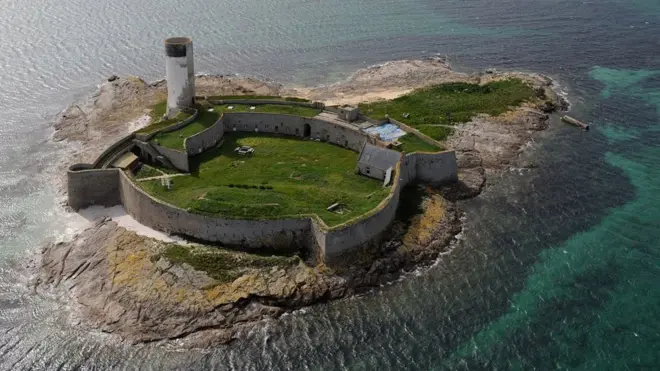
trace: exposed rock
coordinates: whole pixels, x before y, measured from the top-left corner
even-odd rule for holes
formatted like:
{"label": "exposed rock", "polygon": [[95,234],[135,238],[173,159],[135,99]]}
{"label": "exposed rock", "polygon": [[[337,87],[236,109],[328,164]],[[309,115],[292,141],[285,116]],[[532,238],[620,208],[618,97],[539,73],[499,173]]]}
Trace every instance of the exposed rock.
{"label": "exposed rock", "polygon": [[108,82],[112,82],[119,79],[120,78],[116,75],[111,75],[107,80]]}

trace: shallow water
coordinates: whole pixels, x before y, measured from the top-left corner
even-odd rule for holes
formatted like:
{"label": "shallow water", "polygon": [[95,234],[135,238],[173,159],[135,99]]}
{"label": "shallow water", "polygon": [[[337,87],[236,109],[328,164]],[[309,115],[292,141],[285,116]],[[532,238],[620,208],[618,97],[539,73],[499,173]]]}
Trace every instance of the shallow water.
{"label": "shallow water", "polygon": [[[660,4],[650,0],[587,2],[574,0],[502,1],[417,0],[356,2],[295,0],[265,1],[127,1],[102,2],[37,0],[30,2],[4,1],[0,29],[7,47],[0,56],[0,175],[0,359],[0,369],[241,369],[498,369],[589,369],[596,370],[651,369],[660,367],[660,291],[655,287],[660,267],[660,175],[658,171],[660,128]],[[232,345],[204,351],[175,351],[153,345],[128,346],[109,336],[75,326],[66,302],[33,296],[26,287],[25,259],[44,241],[72,234],[74,218],[61,212],[51,179],[38,175],[50,169],[69,147],[49,142],[51,118],[69,104],[88,95],[103,78],[113,74],[136,74],[152,80],[164,76],[161,41],[174,34],[194,37],[197,72],[252,74],[286,83],[312,85],[337,81],[358,68],[394,59],[447,55],[459,70],[494,67],[547,73],[557,79],[573,104],[573,114],[594,123],[588,134],[554,120],[551,129],[537,138],[536,170],[507,172],[481,198],[464,202],[466,228],[460,244],[433,267],[367,296],[317,306],[254,329]]]}

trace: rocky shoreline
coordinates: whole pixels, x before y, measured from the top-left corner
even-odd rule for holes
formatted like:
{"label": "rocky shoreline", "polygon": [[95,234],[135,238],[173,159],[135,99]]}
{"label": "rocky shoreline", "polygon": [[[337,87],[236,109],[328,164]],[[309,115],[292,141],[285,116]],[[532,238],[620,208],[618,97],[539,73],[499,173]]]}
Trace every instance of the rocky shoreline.
{"label": "rocky shoreline", "polygon": [[[566,108],[566,102],[553,91],[552,80],[541,75],[497,72],[470,74],[454,72],[445,61],[437,58],[418,61],[398,61],[358,71],[346,81],[326,87],[308,88],[289,88],[255,79],[230,76],[205,76],[197,78],[198,94],[249,94],[299,96],[334,104],[393,97],[428,84],[454,82],[486,83],[493,80],[514,77],[523,79],[543,90],[547,98],[543,104],[526,104],[498,117],[479,116],[467,123],[459,125],[446,144],[456,150],[459,168],[459,183],[439,189],[421,186],[410,194],[418,208],[394,224],[387,241],[371,251],[358,251],[344,258],[347,263],[330,266],[308,264],[299,259],[288,259],[267,266],[246,264],[237,279],[223,280],[185,264],[170,261],[164,253],[169,244],[124,229],[108,218],[102,218],[68,242],[48,245],[43,248],[34,285],[36,291],[63,289],[77,305],[87,326],[118,335],[129,342],[147,342],[179,339],[183,347],[202,347],[231,341],[238,329],[265,318],[276,318],[284,312],[362,292],[398,278],[403,272],[434,261],[442,252],[446,251],[461,229],[459,200],[477,196],[487,183],[488,174],[496,173],[511,167],[531,167],[520,156],[535,133],[548,127],[548,112]],[[73,106],[65,111],[55,127],[54,139],[81,142],[67,163],[88,161],[98,155],[107,144],[135,129],[135,121],[146,113],[146,108],[165,96],[164,82],[149,84],[137,78],[120,78],[102,85],[99,92],[87,104]],[[210,247],[196,246],[195,252],[218,258]],[[247,258],[238,252],[228,257],[242,262]]]}

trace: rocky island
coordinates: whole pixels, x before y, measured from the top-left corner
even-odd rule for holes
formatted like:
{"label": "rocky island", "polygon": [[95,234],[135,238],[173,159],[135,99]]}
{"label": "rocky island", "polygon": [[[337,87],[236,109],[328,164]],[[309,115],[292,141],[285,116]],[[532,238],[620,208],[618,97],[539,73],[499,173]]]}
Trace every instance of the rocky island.
{"label": "rocky island", "polygon": [[[238,76],[193,76],[191,47],[186,49],[189,39],[175,38],[166,43],[167,58],[184,59],[168,67],[168,80],[152,83],[133,77],[111,78],[88,103],[68,108],[55,126],[54,139],[81,143],[68,161],[67,194],[69,207],[77,210],[92,205],[122,205],[130,216],[149,227],[183,237],[179,242],[154,239],[123,227],[109,217],[101,217],[70,241],[44,247],[34,285],[37,291],[59,289],[74,301],[86,325],[133,342],[179,340],[183,346],[198,347],[231,341],[241,327],[313,304],[360,293],[398,278],[403,272],[434,261],[461,231],[459,200],[478,196],[491,174],[513,167],[530,167],[519,156],[535,133],[548,127],[549,114],[567,104],[553,91],[552,80],[537,74],[487,72],[471,74],[454,72],[443,59],[392,62],[358,71],[346,81],[326,87],[295,88]],[[238,154],[243,147],[252,149],[255,154]]]}

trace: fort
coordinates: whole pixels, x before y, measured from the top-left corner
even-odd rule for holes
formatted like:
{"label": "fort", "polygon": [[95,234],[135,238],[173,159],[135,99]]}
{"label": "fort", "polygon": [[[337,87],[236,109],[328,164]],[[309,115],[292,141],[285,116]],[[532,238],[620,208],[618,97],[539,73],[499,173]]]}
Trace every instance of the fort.
{"label": "fort", "polygon": [[[244,327],[310,305],[362,293],[397,279],[403,274],[438,260],[456,245],[463,227],[462,200],[473,198],[498,179],[489,175],[537,166],[527,153],[536,133],[549,127],[549,113],[566,108],[566,103],[553,89],[553,80],[543,75],[514,72],[454,72],[443,59],[395,61],[357,71],[346,80],[329,86],[292,87],[234,75],[195,75],[192,42],[188,37],[165,40],[166,79],[149,83],[135,76],[111,77],[82,108],[76,103],[62,113],[53,138],[79,142],[67,173],[68,204],[92,224],[70,241],[53,243],[42,250],[37,290],[61,287],[72,297],[87,324],[135,343],[175,339],[179,347],[207,347],[242,336]],[[82,210],[92,205],[117,206],[114,210]],[[170,235],[159,236],[141,227],[146,226]],[[123,218],[122,207],[134,220]]]}
{"label": "fort", "polygon": [[[178,37],[165,40],[168,97],[161,110],[155,106],[151,125],[132,133],[111,145],[92,164],[74,164],[68,170],[68,203],[75,211],[94,205],[110,206],[121,205],[137,221],[154,229],[206,242],[238,247],[252,251],[303,251],[321,261],[332,261],[348,251],[380,242],[394,220],[402,189],[411,182],[438,184],[455,182],[458,178],[455,152],[445,150],[436,140],[411,127],[388,116],[383,120],[370,119],[353,106],[326,106],[322,103],[292,98],[247,96],[243,97],[195,96],[192,40]],[[256,155],[242,154],[233,146],[266,137],[251,149]],[[291,162],[276,161],[294,148],[311,152],[288,158]],[[399,138],[412,138],[421,145],[401,148]],[[277,151],[278,140],[295,147]],[[141,175],[147,170],[156,170],[149,178]],[[348,160],[355,161],[347,172]],[[290,170],[289,176],[279,177]]]}

